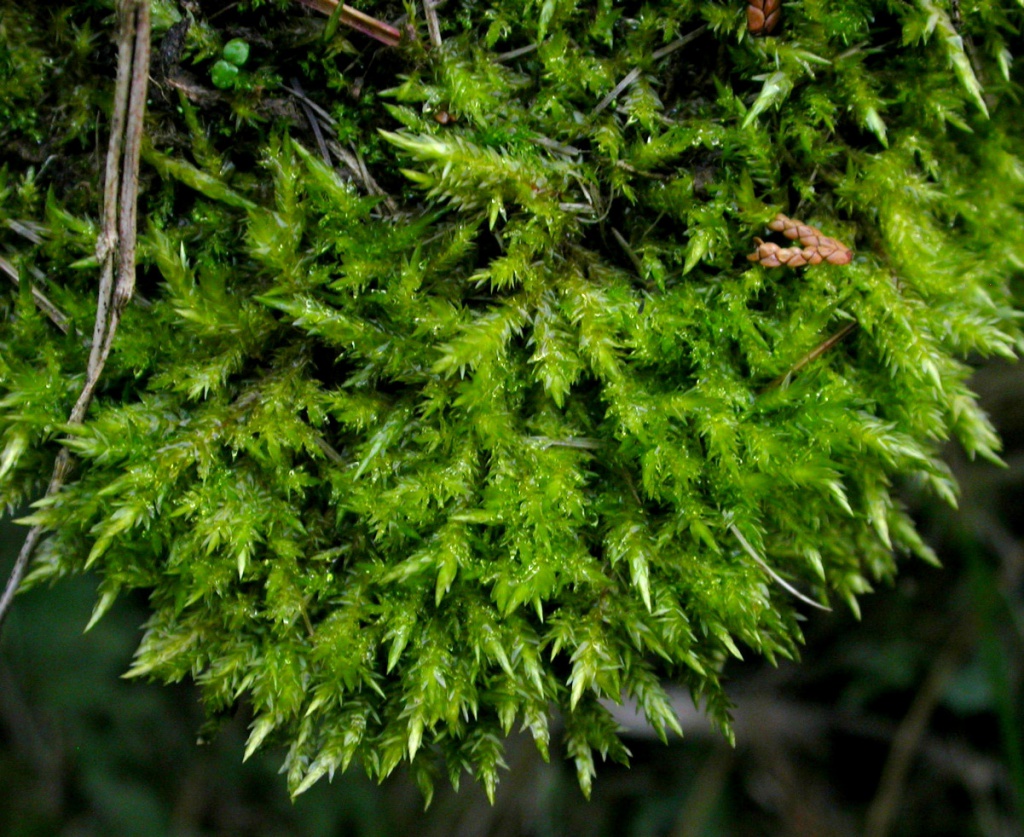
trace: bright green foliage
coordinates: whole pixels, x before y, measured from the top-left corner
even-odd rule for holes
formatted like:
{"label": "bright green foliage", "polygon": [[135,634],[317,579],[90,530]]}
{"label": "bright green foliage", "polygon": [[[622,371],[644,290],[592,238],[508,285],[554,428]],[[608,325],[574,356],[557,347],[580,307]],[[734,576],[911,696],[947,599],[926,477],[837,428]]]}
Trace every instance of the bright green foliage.
{"label": "bright green foliage", "polygon": [[[969,357],[1013,354],[1019,339],[1009,288],[1024,253],[1024,167],[1010,44],[1024,17],[1015,3],[851,0],[788,2],[776,38],[749,38],[742,3],[483,0],[440,7],[443,47],[429,51],[422,20],[417,41],[387,52],[342,27],[328,40],[307,37],[328,23],[291,6],[256,4],[291,49],[303,50],[306,93],[336,117],[335,132],[393,197],[385,201],[347,168],[329,169],[300,124],[275,124],[248,90],[202,119],[185,97],[152,112],[153,145],[146,153],[141,303],[128,311],[99,397],[81,429],[61,425],[82,381],[96,272],[89,260],[97,223],[34,190],[32,170],[4,170],[3,223],[45,222],[49,234],[35,242],[4,232],[24,276],[46,275],[48,292],[74,323],[66,338],[36,311],[26,289],[3,291],[0,351],[0,498],[9,509],[40,495],[57,445],[69,445],[81,463],[69,486],[30,515],[51,530],[32,570],[36,582],[91,567],[102,576],[96,618],[125,590],[147,589],[153,612],[130,674],[197,681],[213,717],[245,698],[255,712],[248,753],[269,741],[285,744],[288,786],[296,793],[356,760],[380,778],[408,759],[428,798],[434,775],[471,773],[493,796],[505,734],[522,725],[547,756],[556,711],[585,793],[600,757],[628,758],[603,701],[633,697],[662,736],[679,729],[661,682],[684,682],[728,736],[728,705],[719,676],[724,661],[745,649],[773,660],[797,653],[799,605],[741,545],[744,539],[779,576],[823,602],[847,603],[895,573],[894,551],[934,560],[893,491],[903,480],[922,482],[953,503],[956,491],[937,451],[948,437],[994,461],[999,443],[967,386]],[[744,259],[778,210],[812,224],[855,248],[852,265],[767,270]],[[364,82],[341,74],[355,48],[378,53]],[[857,330],[807,363],[809,353],[851,321]],[[363,2],[359,9],[386,19],[394,4]],[[261,145],[255,171],[240,152]]]}

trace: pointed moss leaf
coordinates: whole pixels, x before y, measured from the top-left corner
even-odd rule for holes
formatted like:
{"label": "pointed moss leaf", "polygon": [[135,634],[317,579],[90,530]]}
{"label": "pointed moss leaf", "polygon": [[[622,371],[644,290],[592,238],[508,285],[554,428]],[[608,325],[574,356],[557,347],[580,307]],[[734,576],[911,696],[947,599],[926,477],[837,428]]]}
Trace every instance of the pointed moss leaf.
{"label": "pointed moss leaf", "polygon": [[742,126],[745,130],[767,109],[784,101],[789,95],[793,88],[793,82],[790,76],[785,72],[780,70],[765,76],[757,77],[763,81],[762,89],[742,122]]}
{"label": "pointed moss leaf", "polygon": [[120,590],[118,586],[111,586],[102,591],[99,598],[95,604],[89,620],[82,633],[88,633],[110,609],[116,600]]}
{"label": "pointed moss leaf", "polygon": [[878,112],[874,107],[869,107],[865,109],[863,119],[865,125],[879,140],[883,147],[888,147],[888,143],[886,126]]}
{"label": "pointed moss leaf", "polygon": [[275,729],[280,721],[272,715],[261,715],[251,723],[251,732],[247,741],[245,751],[243,757],[243,761],[247,761],[260,746],[269,734]]}
{"label": "pointed moss leaf", "polygon": [[692,232],[687,248],[683,271],[684,275],[690,272],[705,256],[708,252],[712,237],[712,232],[705,228],[701,227]]}
{"label": "pointed moss leaf", "polygon": [[143,158],[163,176],[173,178],[194,189],[212,200],[218,201],[235,208],[251,210],[256,208],[256,204],[235,192],[221,181],[196,168],[185,161],[162,154],[144,143],[143,150]]}
{"label": "pointed moss leaf", "polygon": [[0,454],[0,480],[15,466],[22,455],[28,449],[29,441],[28,433],[20,432],[13,432],[9,436],[3,450]]}

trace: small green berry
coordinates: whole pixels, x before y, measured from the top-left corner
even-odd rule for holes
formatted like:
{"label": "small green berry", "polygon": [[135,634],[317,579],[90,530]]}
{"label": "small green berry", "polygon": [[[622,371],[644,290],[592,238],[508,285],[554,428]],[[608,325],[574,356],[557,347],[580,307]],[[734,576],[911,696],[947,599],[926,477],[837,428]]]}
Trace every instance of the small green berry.
{"label": "small green berry", "polygon": [[236,65],[225,60],[220,60],[215,63],[211,69],[211,79],[214,85],[221,89],[227,89],[233,86],[239,73],[239,69]]}
{"label": "small green berry", "polygon": [[241,39],[232,39],[223,47],[223,59],[238,67],[244,66],[249,56],[250,47],[247,42]]}

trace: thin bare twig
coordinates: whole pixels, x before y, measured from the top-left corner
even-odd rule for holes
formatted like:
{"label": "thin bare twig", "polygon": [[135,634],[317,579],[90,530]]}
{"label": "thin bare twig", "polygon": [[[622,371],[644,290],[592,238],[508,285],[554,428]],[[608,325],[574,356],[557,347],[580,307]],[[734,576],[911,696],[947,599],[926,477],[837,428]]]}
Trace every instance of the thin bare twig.
{"label": "thin bare twig", "polygon": [[701,35],[708,29],[708,25],[704,24],[686,35],[681,37],[652,53],[652,59],[659,60],[676,51],[697,38]]}
{"label": "thin bare twig", "polygon": [[[636,67],[627,74],[598,104],[592,112],[592,116],[596,116],[615,100],[621,92],[635,82],[642,72],[641,67]],[[651,59],[657,61],[676,51],[700,36],[707,28],[706,24],[651,53]]]}
{"label": "thin bare twig", "polygon": [[330,154],[321,131],[318,118],[308,100],[302,92],[301,84],[297,78],[293,78],[292,83],[296,89],[293,92],[297,97],[307,119],[311,126],[322,157],[327,165],[332,167],[332,162]]}
{"label": "thin bare twig", "polygon": [[584,437],[571,437],[563,439],[556,439],[544,436],[530,436],[530,440],[539,444],[542,448],[561,447],[588,450],[597,450],[604,446],[600,440]]}
{"label": "thin bare twig", "polygon": [[581,153],[580,149],[570,145],[563,144],[544,136],[538,135],[528,137],[529,141],[541,146],[561,155],[569,157],[577,156]]}
{"label": "thin bare twig", "polygon": [[393,214],[397,213],[398,207],[393,198],[384,191],[372,176],[367,168],[364,160],[358,151],[349,151],[336,142],[329,142],[329,147],[338,159],[345,164],[355,178],[362,183],[368,194],[381,197],[386,208]]}
{"label": "thin bare twig", "polygon": [[4,220],[4,225],[16,233],[27,239],[34,244],[40,244],[46,231],[45,227],[37,222],[29,220],[21,220],[12,218]]}
{"label": "thin bare twig", "polygon": [[852,333],[858,326],[857,321],[851,321],[801,358],[783,374],[776,378],[766,386],[764,392],[780,386],[788,381],[803,368],[821,356]]}
{"label": "thin bare twig", "polygon": [[492,60],[498,63],[507,62],[523,55],[529,54],[538,48],[538,44],[534,43],[494,56]]}
{"label": "thin bare twig", "polygon": [[321,119],[329,126],[333,129],[337,124],[336,120],[325,110],[305,95],[298,83],[293,78],[293,83],[297,84],[295,88],[282,84],[282,88],[296,96],[301,102],[306,104]]}
{"label": "thin bare twig", "polygon": [[[64,334],[68,334],[67,316],[55,305],[34,285],[30,285],[30,290],[35,304]],[[0,257],[0,270],[6,274],[16,286],[20,285],[20,277],[16,268],[4,257]]]}
{"label": "thin bare twig", "polygon": [[646,272],[642,263],[632,248],[621,233],[616,228],[612,227],[611,231],[614,238],[627,255],[632,263],[640,279],[644,281]]}
{"label": "thin bare twig", "polygon": [[431,43],[434,47],[440,47],[442,42],[438,17],[436,10],[437,0],[423,0],[424,15],[427,25],[428,33]]}
{"label": "thin bare twig", "polygon": [[[68,424],[80,424],[84,418],[110,350],[121,314],[133,295],[135,281],[136,224],[139,163],[150,59],[150,6],[148,0],[122,0],[119,6],[120,29],[115,103],[108,148],[104,203],[104,224],[96,247],[102,266],[96,320],[85,385],[69,417]],[[42,525],[36,525],[29,532],[17,557],[0,601],[0,630],[23,578],[32,554],[43,532]],[[62,448],[56,458],[46,496],[57,494],[71,472],[71,456],[68,448]],[[116,286],[112,286],[115,255],[118,263]]]}
{"label": "thin bare twig", "polygon": [[958,624],[934,663],[892,740],[891,748],[874,798],[868,811],[864,833],[866,837],[885,837],[889,834],[913,760],[926,733],[930,719],[945,689],[946,685],[958,666],[973,631]]}
{"label": "thin bare twig", "polygon": [[636,80],[642,72],[641,68],[637,67],[630,71],[597,105],[591,113],[595,116],[601,112],[618,97],[618,95]]}

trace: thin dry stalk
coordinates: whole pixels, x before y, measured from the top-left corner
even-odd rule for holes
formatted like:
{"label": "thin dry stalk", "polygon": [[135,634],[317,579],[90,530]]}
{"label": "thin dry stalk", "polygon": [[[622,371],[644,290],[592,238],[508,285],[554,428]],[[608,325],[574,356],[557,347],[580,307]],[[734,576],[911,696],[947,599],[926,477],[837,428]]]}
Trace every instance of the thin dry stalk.
{"label": "thin dry stalk", "polygon": [[735,525],[730,525],[730,529],[746,553],[777,583],[793,596],[814,608],[825,611],[831,611],[830,607],[825,606],[809,598],[791,585],[770,567],[770,566],[758,553]]}
{"label": "thin dry stalk", "polygon": [[786,383],[803,368],[824,354],[856,330],[858,323],[855,321],[848,323],[801,358],[782,375],[773,380],[765,389],[765,391],[773,389]]}
{"label": "thin dry stalk", "polygon": [[435,47],[440,47],[442,43],[438,16],[436,10],[437,0],[423,0],[424,15],[427,25],[428,33],[431,44]]}
{"label": "thin dry stalk", "polygon": [[[595,107],[591,115],[595,116],[608,107],[619,95],[624,90],[637,80],[642,72],[641,68],[637,67],[630,71]],[[681,37],[652,53],[651,58],[656,61],[669,55],[694,40],[707,30],[706,24],[693,31]]]}
{"label": "thin dry stalk", "polygon": [[[394,47],[399,45],[402,39],[402,32],[396,28],[361,12],[343,3],[338,17],[341,23],[388,46]],[[339,4],[336,0],[298,0],[299,3],[329,16],[333,15]]]}

